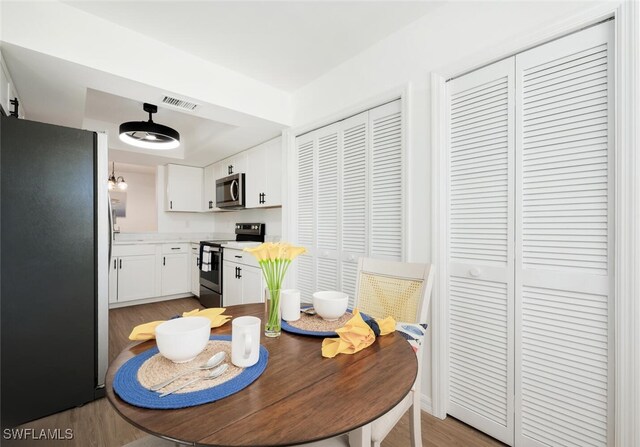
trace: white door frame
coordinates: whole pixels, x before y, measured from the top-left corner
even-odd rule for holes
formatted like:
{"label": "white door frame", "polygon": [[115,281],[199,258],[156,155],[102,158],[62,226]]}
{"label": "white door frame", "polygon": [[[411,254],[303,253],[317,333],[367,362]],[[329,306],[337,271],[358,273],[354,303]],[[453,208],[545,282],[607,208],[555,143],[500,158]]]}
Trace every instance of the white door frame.
{"label": "white door frame", "polygon": [[615,446],[623,447],[640,444],[640,428],[636,425],[640,417],[640,312],[640,219],[640,154],[638,128],[640,120],[640,5],[635,1],[624,1],[619,3],[604,3],[533,34],[478,55],[471,63],[467,61],[431,74],[432,188],[433,220],[432,235],[432,260],[438,267],[432,301],[433,338],[432,361],[432,398],[433,414],[442,419],[446,417],[448,396],[448,347],[447,227],[447,129],[447,80],[451,78],[612,17],[615,18],[616,35],[615,56],[616,83],[615,126],[615,189],[614,256],[615,260],[614,357],[614,382]]}

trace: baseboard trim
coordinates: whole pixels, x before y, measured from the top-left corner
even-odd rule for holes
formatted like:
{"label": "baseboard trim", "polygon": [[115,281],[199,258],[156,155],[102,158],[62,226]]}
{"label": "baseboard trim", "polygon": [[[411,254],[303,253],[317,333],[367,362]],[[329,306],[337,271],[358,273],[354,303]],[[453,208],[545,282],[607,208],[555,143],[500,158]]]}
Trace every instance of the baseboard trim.
{"label": "baseboard trim", "polygon": [[433,415],[433,410],[431,397],[424,394],[421,394],[420,405],[421,403],[421,410]]}
{"label": "baseboard trim", "polygon": [[146,304],[158,302],[170,300],[190,297],[199,298],[191,293],[181,293],[183,294],[178,294],[166,296],[149,298],[145,299],[135,300],[123,302],[119,302],[109,303],[109,309],[112,309],[125,307],[143,304]]}

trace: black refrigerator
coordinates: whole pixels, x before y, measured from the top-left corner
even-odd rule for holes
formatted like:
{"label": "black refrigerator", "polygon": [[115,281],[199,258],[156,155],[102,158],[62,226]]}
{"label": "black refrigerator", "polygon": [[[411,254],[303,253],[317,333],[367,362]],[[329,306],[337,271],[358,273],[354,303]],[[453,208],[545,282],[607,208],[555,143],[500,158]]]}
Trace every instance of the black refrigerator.
{"label": "black refrigerator", "polygon": [[86,403],[104,395],[104,382],[107,364],[108,330],[108,269],[111,241],[107,192],[107,135],[3,116],[0,122],[0,358],[0,399],[2,428],[11,427]]}

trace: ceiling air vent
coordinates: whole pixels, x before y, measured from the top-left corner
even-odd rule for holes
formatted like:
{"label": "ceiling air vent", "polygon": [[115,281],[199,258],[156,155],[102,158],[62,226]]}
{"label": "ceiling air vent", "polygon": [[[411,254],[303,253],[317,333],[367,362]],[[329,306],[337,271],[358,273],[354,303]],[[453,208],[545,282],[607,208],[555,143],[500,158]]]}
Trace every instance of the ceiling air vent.
{"label": "ceiling air vent", "polygon": [[162,103],[186,110],[193,111],[198,107],[198,104],[191,102],[175,98],[168,96],[164,96]]}

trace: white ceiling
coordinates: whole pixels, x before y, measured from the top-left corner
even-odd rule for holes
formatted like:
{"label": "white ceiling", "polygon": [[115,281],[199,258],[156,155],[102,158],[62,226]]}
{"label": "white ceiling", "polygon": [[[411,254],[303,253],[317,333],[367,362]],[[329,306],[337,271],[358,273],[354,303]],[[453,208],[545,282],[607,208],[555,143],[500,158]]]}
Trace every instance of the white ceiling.
{"label": "white ceiling", "polygon": [[260,2],[240,1],[67,1],[66,3],[96,16],[146,35],[157,40],[285,91],[293,91],[306,84],[395,31],[416,20],[434,8],[436,4],[426,1],[269,1]]}
{"label": "white ceiling", "polygon": [[[64,2],[69,18],[74,17],[69,11],[96,16],[94,22],[107,23],[115,35],[129,34],[144,44],[136,48],[150,48],[149,41],[164,47],[166,57],[170,57],[167,45],[177,50],[172,54],[190,54],[231,71],[232,75],[259,80],[256,90],[248,89],[249,95],[263,86],[288,98],[292,91],[320,76],[400,28],[417,19],[438,5],[430,2],[383,1],[237,2],[148,0],[144,1],[84,1]],[[132,79],[99,69],[71,57],[74,52],[59,52],[63,58],[52,56],[45,44],[42,52],[3,40],[2,54],[18,91],[28,119],[66,126],[107,132],[109,136],[110,161],[151,166],[174,163],[196,166],[205,166],[280,135],[285,121],[274,122],[250,112],[243,112],[247,96],[241,97],[240,109],[213,96],[211,103],[198,98],[199,90],[189,90],[191,98],[159,87],[164,83],[153,76]],[[149,151],[126,145],[117,139],[118,127],[122,122],[147,120],[141,106],[145,101],[160,106],[153,120],[172,127],[181,133],[181,147],[170,151]],[[174,110],[161,104],[164,94],[200,104],[194,112]],[[233,89],[248,83],[214,84],[215,88],[229,88],[233,98]],[[143,64],[132,68],[134,74],[145,68]],[[260,100],[250,95],[249,102]]]}
{"label": "white ceiling", "polygon": [[[193,112],[182,112],[160,104],[164,94],[181,97],[170,92],[10,44],[2,43],[2,53],[18,91],[28,119],[64,126],[107,132],[109,136],[109,159],[118,162],[152,166],[173,163],[195,166],[204,166],[278,136],[282,130],[282,125],[222,108],[191,98],[181,98],[199,103],[198,108]],[[141,149],[122,143],[118,137],[118,127],[122,122],[147,120],[148,116],[141,108],[144,101],[158,105],[158,113],[154,115],[154,121],[175,128],[181,135],[181,144],[178,149],[165,151],[153,151]]]}

